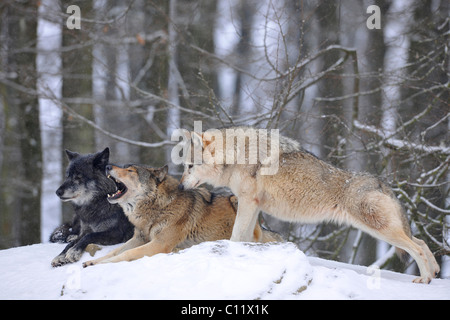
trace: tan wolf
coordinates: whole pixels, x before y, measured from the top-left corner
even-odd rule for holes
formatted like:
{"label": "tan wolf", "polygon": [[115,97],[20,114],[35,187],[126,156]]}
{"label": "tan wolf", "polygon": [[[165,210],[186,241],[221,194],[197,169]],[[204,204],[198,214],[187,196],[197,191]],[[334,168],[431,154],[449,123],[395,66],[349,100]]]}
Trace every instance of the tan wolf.
{"label": "tan wolf", "polygon": [[[118,203],[123,209],[130,222],[135,226],[134,236],[127,242],[101,258],[83,263],[84,267],[102,263],[136,260],[144,256],[150,256],[160,253],[168,253],[175,249],[183,249],[204,241],[212,241],[230,238],[236,216],[237,200],[236,196],[212,193],[204,188],[183,191],[178,189],[179,181],[173,177],[167,174],[167,166],[160,168],[152,168],[140,165],[127,165],[123,167],[107,165],[107,175],[117,184],[117,191],[113,194],[108,195],[108,202],[113,203]],[[257,223],[252,234],[252,241],[262,242],[283,241],[278,234],[263,229]]]}
{"label": "tan wolf", "polygon": [[[391,189],[377,178],[367,173],[357,173],[341,170],[321,160],[301,148],[297,142],[285,137],[279,136],[278,169],[274,175],[261,174],[264,158],[254,164],[233,164],[217,158],[218,150],[214,150],[214,141],[221,141],[220,146],[226,145],[229,151],[219,153],[223,157],[232,150],[236,153],[234,159],[239,157],[238,153],[249,154],[248,145],[237,147],[233,135],[229,135],[226,130],[236,130],[244,134],[246,141],[251,137],[259,137],[258,131],[264,129],[244,128],[229,128],[227,129],[214,129],[213,134],[191,132],[184,135],[187,142],[185,167],[180,186],[185,189],[193,188],[203,183],[207,183],[215,187],[226,186],[238,197],[237,217],[233,230],[231,240],[238,241],[252,241],[251,236],[260,210],[283,220],[308,223],[315,223],[326,221],[349,224],[377,238],[385,241],[396,247],[399,254],[409,253],[417,263],[420,270],[420,277],[413,280],[419,283],[429,283],[439,270],[439,266],[425,242],[412,236],[404,210]],[[207,154],[216,161],[204,161],[200,164],[193,163],[188,157],[199,144],[204,155]]]}

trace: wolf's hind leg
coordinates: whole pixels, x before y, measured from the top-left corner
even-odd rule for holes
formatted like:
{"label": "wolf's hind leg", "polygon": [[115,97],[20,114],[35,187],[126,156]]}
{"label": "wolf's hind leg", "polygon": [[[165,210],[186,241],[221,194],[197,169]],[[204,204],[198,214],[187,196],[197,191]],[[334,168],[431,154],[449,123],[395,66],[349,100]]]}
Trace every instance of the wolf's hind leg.
{"label": "wolf's hind leg", "polygon": [[435,277],[436,271],[439,269],[432,254],[424,242],[411,236],[410,230],[401,206],[396,200],[389,196],[378,192],[372,192],[365,197],[359,206],[361,214],[358,218],[360,221],[358,227],[377,238],[387,242],[392,245],[405,251],[413,257],[419,268],[420,272],[420,276],[412,281],[416,283],[428,283]]}
{"label": "wolf's hind leg", "polygon": [[429,267],[432,273],[434,272],[434,275],[436,275],[440,272],[440,268],[434,256],[427,245],[423,240],[413,237],[412,238],[413,242],[420,246],[426,255],[429,263]]}
{"label": "wolf's hind leg", "polygon": [[400,239],[392,243],[393,245],[402,249],[408,252],[413,258],[416,262],[419,268],[420,272],[420,276],[412,281],[418,283],[429,283],[435,276],[435,272],[431,272],[430,267],[430,263],[426,253],[424,251],[421,246],[418,245],[410,239],[405,235]]}
{"label": "wolf's hind leg", "polygon": [[[415,241],[414,241],[406,235],[402,228],[389,228],[391,229],[386,229],[382,232],[377,232],[373,235],[378,238],[387,242],[396,247],[404,250],[410,254],[416,262],[419,268],[420,272],[420,276],[412,281],[418,283],[423,283],[428,284],[435,276],[435,270],[431,269],[432,261],[431,263],[430,258],[434,259],[431,254],[426,253],[422,246]],[[424,243],[425,247],[427,245]]]}

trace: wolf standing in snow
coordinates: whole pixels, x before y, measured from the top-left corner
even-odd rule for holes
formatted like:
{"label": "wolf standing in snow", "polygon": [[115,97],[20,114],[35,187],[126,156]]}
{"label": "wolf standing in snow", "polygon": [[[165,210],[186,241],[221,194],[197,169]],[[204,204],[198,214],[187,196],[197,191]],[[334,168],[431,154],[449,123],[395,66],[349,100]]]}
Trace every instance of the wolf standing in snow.
{"label": "wolf standing in snow", "polygon": [[[206,182],[214,187],[227,186],[237,196],[239,201],[236,221],[232,232],[231,241],[249,241],[260,210],[284,220],[308,223],[315,223],[326,221],[349,224],[397,247],[399,253],[408,252],[417,263],[420,270],[420,276],[413,281],[419,283],[429,283],[439,271],[439,266],[425,242],[412,236],[403,208],[390,188],[376,177],[366,173],[354,173],[339,169],[319,159],[301,148],[298,142],[281,136],[277,139],[268,139],[263,129],[246,128],[210,129],[203,133],[192,132],[186,134],[187,145],[185,149],[185,167],[179,188],[189,189]],[[251,150],[255,143],[261,147],[261,141],[268,144],[267,149],[271,149],[273,155],[260,157],[257,161],[234,162],[230,163],[227,159],[250,159],[255,152]],[[270,163],[275,161],[279,167],[271,174],[263,174],[262,170]],[[193,149],[202,151],[203,161],[192,161]]]}
{"label": "wolf standing in snow", "polygon": [[61,253],[53,259],[52,264],[55,267],[78,261],[86,248],[90,244],[112,245],[126,241],[132,237],[134,228],[125,216],[121,207],[107,202],[107,195],[116,192],[116,186],[114,182],[106,177],[105,168],[109,161],[109,148],[94,154],[81,155],[77,153],[66,150],[69,162],[64,183],[57,189],[56,193],[62,201],[73,203],[75,218],[71,229],[66,224],[56,229],[49,239],[53,242],[61,241],[69,243]]}

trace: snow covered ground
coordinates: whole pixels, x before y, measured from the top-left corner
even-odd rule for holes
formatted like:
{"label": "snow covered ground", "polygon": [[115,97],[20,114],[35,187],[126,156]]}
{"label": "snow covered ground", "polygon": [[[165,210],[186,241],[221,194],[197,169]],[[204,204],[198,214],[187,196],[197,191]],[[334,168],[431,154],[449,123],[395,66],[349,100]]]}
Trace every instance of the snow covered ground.
{"label": "snow covered ground", "polygon": [[[98,265],[82,269],[82,262],[92,259],[86,252],[79,263],[52,269],[50,262],[64,247],[64,245],[47,243],[9,249],[0,251],[0,299],[209,299],[387,299],[450,299],[450,279],[435,279],[428,285],[412,284],[413,276],[319,259],[306,256],[292,243],[270,244],[260,244],[238,243],[226,241],[204,243],[176,253],[145,257],[137,261]],[[112,247],[105,247],[96,253],[96,257],[106,254]]]}

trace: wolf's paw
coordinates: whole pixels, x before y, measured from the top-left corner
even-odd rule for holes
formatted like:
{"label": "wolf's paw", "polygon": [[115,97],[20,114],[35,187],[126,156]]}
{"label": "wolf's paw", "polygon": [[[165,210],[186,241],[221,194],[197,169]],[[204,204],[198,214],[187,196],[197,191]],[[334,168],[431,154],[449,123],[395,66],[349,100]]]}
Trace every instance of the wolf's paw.
{"label": "wolf's paw", "polygon": [[49,240],[53,243],[65,243],[67,242],[67,238],[61,231],[57,230],[54,230],[56,231],[52,233]]}
{"label": "wolf's paw", "polygon": [[54,230],[49,238],[50,242],[57,243],[65,243],[70,242],[67,238],[71,236],[71,225],[66,223],[58,227]]}
{"label": "wolf's paw", "polygon": [[69,263],[71,263],[72,262],[68,260],[64,254],[63,255],[59,255],[53,259],[51,263],[52,267],[59,267]]}
{"label": "wolf's paw", "polygon": [[70,234],[72,235],[67,236],[66,242],[71,242],[76,241],[79,237],[79,236],[75,234]]}
{"label": "wolf's paw", "polygon": [[75,262],[79,261],[83,253],[83,250],[78,249],[75,247],[71,247],[66,253],[66,259],[67,259],[71,262]]}
{"label": "wolf's paw", "polygon": [[427,277],[419,277],[414,279],[413,282],[414,283],[418,283],[429,284],[431,282],[432,278],[431,276]]}
{"label": "wolf's paw", "polygon": [[51,264],[53,267],[57,267],[65,265],[70,263],[77,262],[81,257],[83,253],[83,251],[75,248],[71,248],[64,254],[59,255],[52,260]]}
{"label": "wolf's paw", "polygon": [[102,249],[101,247],[95,244],[90,244],[85,248],[85,252],[88,252],[92,258],[96,253],[96,252]]}
{"label": "wolf's paw", "polygon": [[85,268],[89,266],[94,266],[96,264],[95,260],[89,260],[91,261],[87,261],[83,263],[83,268]]}

